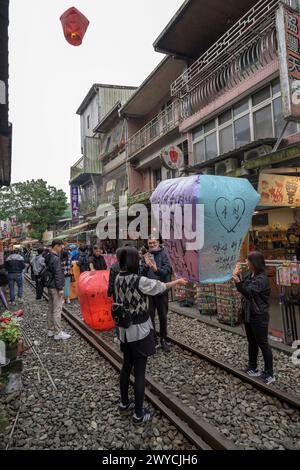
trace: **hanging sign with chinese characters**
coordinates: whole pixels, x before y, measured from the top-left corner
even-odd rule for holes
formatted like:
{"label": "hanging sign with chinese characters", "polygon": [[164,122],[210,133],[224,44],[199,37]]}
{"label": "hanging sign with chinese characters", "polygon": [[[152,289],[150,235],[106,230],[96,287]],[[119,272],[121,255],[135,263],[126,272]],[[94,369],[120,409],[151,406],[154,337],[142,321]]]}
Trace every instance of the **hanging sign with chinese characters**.
{"label": "hanging sign with chinese characters", "polygon": [[300,121],[300,15],[293,9],[285,5],[280,5],[277,14],[276,22],[279,53],[280,72],[281,90],[282,94],[283,112],[284,118],[291,120]]}
{"label": "hanging sign with chinese characters", "polygon": [[72,219],[73,223],[79,221],[79,196],[78,187],[76,186],[71,186],[71,201],[72,215]]}
{"label": "hanging sign with chinese characters", "polygon": [[300,177],[294,177],[288,176],[269,174],[260,174],[259,181],[258,191],[261,195],[260,206],[300,206]]}

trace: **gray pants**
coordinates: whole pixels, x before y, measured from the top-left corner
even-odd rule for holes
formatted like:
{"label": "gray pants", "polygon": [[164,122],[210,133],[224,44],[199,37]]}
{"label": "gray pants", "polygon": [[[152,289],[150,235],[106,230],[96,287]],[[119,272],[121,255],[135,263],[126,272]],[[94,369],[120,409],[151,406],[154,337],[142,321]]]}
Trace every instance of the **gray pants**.
{"label": "gray pants", "polygon": [[59,293],[57,289],[52,288],[48,288],[49,302],[49,308],[47,317],[48,329],[55,332],[55,334],[59,334],[62,330],[61,323],[61,318],[63,302],[63,297]]}

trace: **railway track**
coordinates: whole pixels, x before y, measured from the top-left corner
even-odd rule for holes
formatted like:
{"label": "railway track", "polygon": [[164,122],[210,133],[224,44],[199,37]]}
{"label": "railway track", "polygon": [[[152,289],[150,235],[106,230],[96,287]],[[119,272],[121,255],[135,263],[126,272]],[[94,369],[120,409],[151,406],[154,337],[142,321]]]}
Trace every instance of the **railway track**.
{"label": "railway track", "polygon": [[242,381],[248,383],[257,389],[263,392],[268,395],[278,399],[282,402],[292,406],[296,409],[300,410],[300,400],[295,396],[281,390],[277,388],[273,385],[267,385],[262,381],[256,378],[250,377],[247,374],[240,370],[223,362],[204,352],[179,340],[179,339],[169,335],[167,338],[168,342],[173,344],[186,351],[218,368],[223,370],[236,377]]}
{"label": "railway track", "polygon": [[[186,436],[189,441],[194,444],[197,448],[205,450],[214,449],[222,450],[237,449],[234,443],[228,440],[219,432],[217,428],[197,414],[193,412],[191,408],[180,400],[173,391],[167,390],[161,385],[159,377],[156,382],[151,376],[147,375],[146,380],[146,396],[149,401],[176,426],[179,431]],[[228,365],[192,346],[183,342],[179,339],[169,335],[168,341],[184,351],[215,367],[235,377],[243,383],[248,384],[255,388],[265,395],[268,395],[293,408],[300,411],[300,401],[295,395],[291,395],[273,386],[268,386],[261,381],[257,379],[250,377],[238,369]],[[63,312],[64,317],[73,328],[80,334],[104,357],[111,363],[116,370],[121,371],[122,355],[116,348],[109,333],[103,334],[93,330],[80,319],[79,311],[71,312],[68,308],[64,307]],[[32,286],[32,281],[28,280]]]}
{"label": "railway track", "polygon": [[[159,383],[154,380],[151,376],[146,375],[146,385],[145,396],[153,405],[157,409],[194,445],[201,450],[238,450],[235,444],[224,437],[217,429],[208,422],[197,415],[174,394],[168,390],[168,391]],[[119,372],[121,370],[123,358],[121,353],[115,349],[113,343],[108,340],[103,338],[99,332],[94,331],[77,316],[64,306],[63,309],[63,316],[70,326],[88,342],[93,347]],[[26,276],[27,281],[31,287],[36,287],[30,278]],[[48,296],[44,292],[44,298],[48,301]],[[134,381],[133,376],[130,382]]]}

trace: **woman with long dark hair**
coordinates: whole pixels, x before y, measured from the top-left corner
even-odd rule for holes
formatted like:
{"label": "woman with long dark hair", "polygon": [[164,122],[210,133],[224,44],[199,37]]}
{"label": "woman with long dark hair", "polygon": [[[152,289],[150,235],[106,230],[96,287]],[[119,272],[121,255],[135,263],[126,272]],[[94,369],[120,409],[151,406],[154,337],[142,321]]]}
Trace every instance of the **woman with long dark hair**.
{"label": "woman with long dark hair", "polygon": [[[119,253],[120,272],[116,278],[115,285],[116,302],[123,305],[130,312],[131,324],[128,328],[119,327],[119,335],[121,343],[121,350],[124,356],[123,365],[120,378],[121,403],[119,407],[120,414],[127,414],[134,410],[133,418],[132,419],[134,424],[139,424],[151,420],[151,414],[148,409],[143,409],[143,405],[145,384],[145,374],[147,358],[155,353],[155,345],[153,325],[150,317],[149,308],[148,296],[160,294],[176,285],[184,285],[188,282],[183,279],[179,279],[172,282],[165,283],[144,277],[138,276],[139,268],[139,253],[137,249],[133,247],[124,247]],[[129,400],[128,389],[129,391],[129,380],[132,368],[134,368],[135,383],[134,384],[134,392],[135,400]]]}
{"label": "woman with long dark hair", "polygon": [[62,265],[64,272],[65,281],[64,294],[64,302],[68,304],[71,304],[70,297],[71,280],[72,274],[71,272],[72,268],[72,264],[71,255],[68,250],[64,250],[61,254],[61,259]]}
{"label": "woman with long dark hair", "polygon": [[[250,272],[242,279],[239,264],[236,269],[233,276],[237,289],[243,296],[243,314],[246,333],[248,341],[249,362],[249,366],[246,372],[249,376],[256,377],[261,377],[268,386],[275,381],[273,374],[273,358],[272,351],[269,345],[268,340],[269,310],[270,287],[266,271],[265,261],[263,255],[256,251],[249,254],[247,261],[248,268]],[[261,374],[257,368],[257,361],[259,349],[261,350],[264,360],[264,370]]]}

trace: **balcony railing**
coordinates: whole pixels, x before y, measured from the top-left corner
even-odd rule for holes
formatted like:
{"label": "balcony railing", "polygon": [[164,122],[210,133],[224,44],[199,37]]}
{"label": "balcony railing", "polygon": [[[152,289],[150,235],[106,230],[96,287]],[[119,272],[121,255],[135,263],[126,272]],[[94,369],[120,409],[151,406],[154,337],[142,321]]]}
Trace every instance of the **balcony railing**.
{"label": "balcony railing", "polygon": [[[276,12],[280,0],[261,0],[197,60],[171,85],[171,95],[181,99],[181,118],[189,117],[219,95],[224,92],[235,87],[242,81],[275,59],[277,55],[276,24]],[[285,2],[290,4],[290,0]]]}
{"label": "balcony railing", "polygon": [[163,136],[167,134],[172,130],[178,126],[179,122],[179,114],[177,102],[173,102],[148,123],[128,140],[127,145],[127,153],[129,157],[135,154],[144,148],[148,146],[158,140]]}
{"label": "balcony railing", "polygon": [[97,206],[96,202],[84,201],[83,203],[83,201],[79,203],[79,211],[80,215],[84,215],[92,213],[96,211],[97,207]]}
{"label": "balcony railing", "polygon": [[72,181],[82,174],[83,172],[83,166],[84,157],[81,157],[71,168],[70,180]]}
{"label": "balcony railing", "polygon": [[100,140],[95,138],[90,137],[86,137],[84,143],[84,156],[82,157],[71,167],[70,182],[73,182],[82,176],[92,174],[102,174],[102,162],[99,161],[100,147]]}

